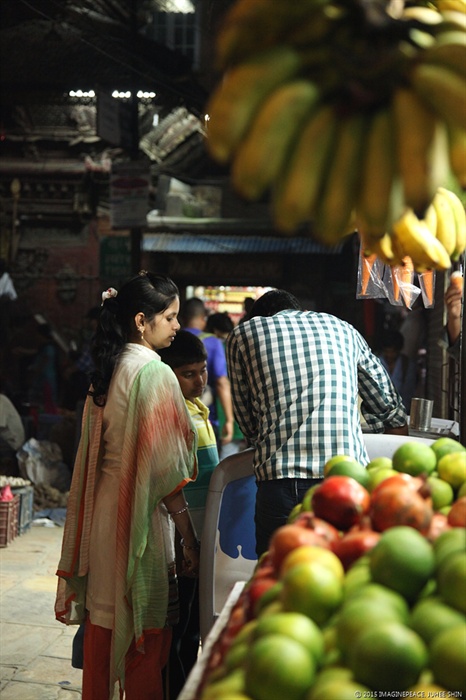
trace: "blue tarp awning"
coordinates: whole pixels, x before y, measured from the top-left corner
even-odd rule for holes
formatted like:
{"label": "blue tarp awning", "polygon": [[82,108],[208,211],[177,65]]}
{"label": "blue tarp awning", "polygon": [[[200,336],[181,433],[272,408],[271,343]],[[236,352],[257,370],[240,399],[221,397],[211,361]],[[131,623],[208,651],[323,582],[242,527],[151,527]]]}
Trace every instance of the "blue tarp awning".
{"label": "blue tarp awning", "polygon": [[159,233],[157,234],[145,234],[143,238],[143,251],[148,252],[182,253],[193,254],[252,254],[256,253],[299,254],[324,254],[331,255],[341,253],[342,245],[330,248],[324,246],[310,238],[291,238],[254,235],[247,236],[203,234],[173,233]]}

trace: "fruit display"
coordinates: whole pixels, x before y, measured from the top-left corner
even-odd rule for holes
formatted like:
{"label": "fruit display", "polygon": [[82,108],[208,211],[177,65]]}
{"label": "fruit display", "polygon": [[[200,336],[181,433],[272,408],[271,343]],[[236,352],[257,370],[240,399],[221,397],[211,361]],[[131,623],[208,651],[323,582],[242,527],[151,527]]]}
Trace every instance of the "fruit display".
{"label": "fruit display", "polygon": [[363,237],[368,253],[377,253],[393,266],[409,255],[416,270],[445,269],[465,251],[466,241],[463,204],[451,201],[442,216],[452,222],[455,210],[461,223],[448,228],[427,223],[449,200],[443,191],[452,174],[459,188],[466,188],[466,0],[442,0],[424,5],[373,0],[303,0],[297,4],[274,0],[237,0],[226,14],[217,39],[217,63],[223,77],[207,103],[207,147],[214,160],[231,166],[232,185],[243,198],[254,201],[269,196],[274,224],[283,234],[307,233],[330,247],[357,229]]}
{"label": "fruit display", "polygon": [[222,632],[213,645],[196,694],[196,700],[344,700],[357,697],[429,697],[429,691],[439,697],[460,697],[466,693],[466,492],[466,448],[451,438],[441,437],[430,446],[409,440],[398,448],[391,459],[382,456],[367,464],[365,487],[358,463],[346,455],[336,455],[324,465],[324,480],[310,490],[285,524],[272,534],[268,551],[260,559],[252,576],[243,589]]}

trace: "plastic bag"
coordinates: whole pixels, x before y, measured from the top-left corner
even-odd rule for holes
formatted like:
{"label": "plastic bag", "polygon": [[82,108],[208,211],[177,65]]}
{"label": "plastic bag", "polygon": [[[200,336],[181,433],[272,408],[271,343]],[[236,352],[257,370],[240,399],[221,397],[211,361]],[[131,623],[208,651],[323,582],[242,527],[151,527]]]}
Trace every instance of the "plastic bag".
{"label": "plastic bag", "polygon": [[20,473],[22,477],[29,480],[35,485],[42,484],[55,488],[62,492],[68,491],[71,483],[71,473],[68,466],[62,461],[62,453],[60,447],[55,443],[43,440],[39,441],[34,438],[30,438],[17,453],[18,464]]}
{"label": "plastic bag", "polygon": [[359,299],[382,298],[386,296],[386,293],[383,282],[384,270],[385,266],[376,254],[365,255],[362,246],[360,248],[357,283],[357,290],[356,297]]}

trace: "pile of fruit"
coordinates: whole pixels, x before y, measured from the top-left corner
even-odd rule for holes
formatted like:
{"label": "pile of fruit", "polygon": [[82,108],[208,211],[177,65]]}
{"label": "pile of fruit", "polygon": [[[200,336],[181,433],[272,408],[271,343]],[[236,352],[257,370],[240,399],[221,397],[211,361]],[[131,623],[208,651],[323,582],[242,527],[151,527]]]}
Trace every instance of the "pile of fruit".
{"label": "pile of fruit", "polygon": [[227,13],[218,36],[217,57],[222,79],[207,105],[207,149],[218,162],[231,165],[232,183],[240,195],[252,201],[269,194],[274,225],[287,235],[302,229],[327,245],[334,245],[357,228],[364,237],[369,252],[382,254],[393,263],[409,255],[416,268],[448,269],[450,256],[461,256],[466,246],[466,235],[461,234],[453,252],[420,225],[439,187],[447,185],[451,172],[461,188],[466,188],[466,0],[447,0],[415,5],[394,0],[301,0],[293,3],[282,0],[238,0]]}
{"label": "pile of fruit", "polygon": [[430,697],[465,697],[466,684],[466,448],[450,438],[439,438],[430,446],[414,441],[404,443],[391,458],[375,458],[366,468],[347,456],[335,456],[326,464],[324,481],[308,491],[302,503],[291,512],[288,523],[273,533],[268,552],[263,555],[235,605],[226,626],[213,648],[196,698],[201,700],[345,700],[363,697]]}

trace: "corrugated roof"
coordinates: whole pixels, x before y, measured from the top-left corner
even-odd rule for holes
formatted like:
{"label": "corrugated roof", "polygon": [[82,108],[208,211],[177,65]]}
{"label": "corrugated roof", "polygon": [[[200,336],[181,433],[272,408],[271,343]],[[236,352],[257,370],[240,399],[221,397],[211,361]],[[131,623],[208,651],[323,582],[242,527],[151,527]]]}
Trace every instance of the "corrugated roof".
{"label": "corrugated roof", "polygon": [[266,253],[292,254],[337,254],[341,252],[342,245],[331,248],[324,247],[310,238],[286,238],[266,236],[234,236],[206,234],[168,234],[167,233],[143,235],[143,251],[148,252],[183,253],[198,254],[213,253],[217,254]]}

